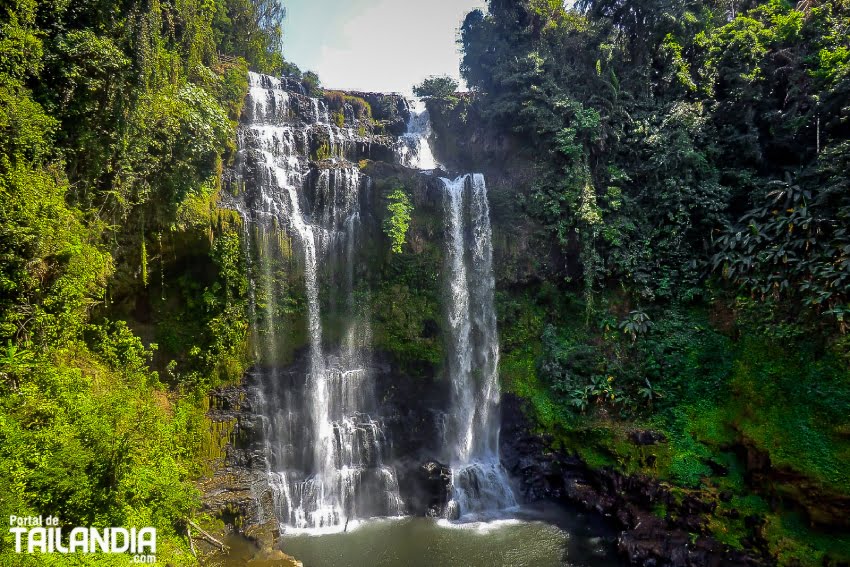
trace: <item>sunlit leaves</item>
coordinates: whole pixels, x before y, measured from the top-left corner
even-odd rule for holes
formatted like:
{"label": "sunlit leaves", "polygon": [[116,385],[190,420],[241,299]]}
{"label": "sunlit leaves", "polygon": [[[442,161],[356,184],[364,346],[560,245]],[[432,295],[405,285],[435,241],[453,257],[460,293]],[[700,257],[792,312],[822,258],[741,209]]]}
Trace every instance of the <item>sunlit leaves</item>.
{"label": "sunlit leaves", "polygon": [[217,174],[219,157],[226,147],[232,131],[230,123],[224,111],[206,91],[190,84],[176,90],[169,88],[144,96],[131,116],[131,129],[125,158],[120,163],[119,175],[121,192],[115,195],[115,201],[124,214],[134,206],[154,197],[166,220],[188,195],[201,191],[209,177]]}
{"label": "sunlit leaves", "polygon": [[101,297],[106,277],[111,273],[111,259],[93,243],[96,233],[83,223],[79,212],[68,207],[64,199],[66,187],[63,176],[56,170],[35,169],[23,163],[18,163],[0,178],[0,270],[0,284],[3,292],[0,307],[0,335],[7,337],[44,339],[69,336],[83,324],[89,308]]}
{"label": "sunlit leaves", "polygon": [[35,25],[35,21],[38,5],[37,0],[14,0],[4,3],[0,10],[0,83],[5,84],[9,81],[21,81],[38,73],[42,66],[42,43],[39,32]]}
{"label": "sunlit leaves", "polygon": [[386,220],[384,227],[384,232],[390,238],[392,252],[398,254],[403,251],[403,247],[406,241],[413,211],[413,206],[408,195],[403,188],[398,188],[389,194],[387,198],[389,202],[387,208],[389,215]]}

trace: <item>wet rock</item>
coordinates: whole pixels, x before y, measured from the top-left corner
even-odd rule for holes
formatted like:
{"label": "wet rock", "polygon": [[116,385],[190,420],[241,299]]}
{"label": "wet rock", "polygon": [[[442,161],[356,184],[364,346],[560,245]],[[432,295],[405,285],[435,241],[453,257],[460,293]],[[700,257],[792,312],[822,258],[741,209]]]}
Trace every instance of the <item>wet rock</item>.
{"label": "wet rock", "polygon": [[249,525],[244,532],[245,536],[259,547],[262,552],[269,553],[274,552],[280,536],[280,526],[278,521],[272,518],[260,524]]}
{"label": "wet rock", "polygon": [[[449,510],[451,491],[451,486],[452,476],[451,469],[447,466],[434,460],[430,460],[422,464],[420,468],[420,479],[421,485],[428,502],[426,515],[434,517],[446,517]],[[459,512],[456,505],[455,509]]]}
{"label": "wet rock", "polygon": [[663,520],[645,515],[635,528],[623,532],[618,540],[618,552],[633,565],[676,567],[702,567],[706,566],[753,567],[762,564],[760,560],[739,552],[725,551],[722,545],[710,538],[695,536],[685,530],[671,529]]}
{"label": "wet rock", "polygon": [[277,567],[304,567],[302,562],[278,549],[274,549],[269,551],[260,551],[249,561],[248,565],[256,564],[263,565],[268,563]]}
{"label": "wet rock", "polygon": [[[523,411],[522,402],[513,396],[504,394],[502,404],[502,424],[501,447],[504,467],[520,481],[522,493],[528,499],[555,499],[596,512],[622,530],[618,540],[618,551],[629,564],[661,567],[756,566],[764,564],[760,556],[728,550],[711,538],[699,534],[705,533],[705,515],[713,510],[717,504],[689,495],[678,501],[665,486],[653,479],[639,475],[624,475],[607,468],[593,469],[576,456],[552,451],[549,439],[530,433],[532,428]],[[662,442],[663,437],[653,432],[633,432],[640,434],[632,441],[643,444]],[[660,504],[669,510],[665,518],[660,518],[652,512]]]}
{"label": "wet rock", "polygon": [[641,446],[654,445],[659,443],[663,443],[667,441],[666,436],[662,433],[649,430],[637,430],[629,433],[630,440],[637,445]]}
{"label": "wet rock", "polygon": [[261,445],[258,441],[262,425],[253,411],[247,391],[247,383],[215,389],[212,393],[207,417],[213,424],[226,422],[231,424],[223,461],[216,463],[213,473],[197,482],[202,494],[202,512],[222,521],[227,532],[240,534],[256,544],[262,551],[270,551],[276,546],[279,535],[279,525],[274,514],[273,495],[264,480],[265,460]]}

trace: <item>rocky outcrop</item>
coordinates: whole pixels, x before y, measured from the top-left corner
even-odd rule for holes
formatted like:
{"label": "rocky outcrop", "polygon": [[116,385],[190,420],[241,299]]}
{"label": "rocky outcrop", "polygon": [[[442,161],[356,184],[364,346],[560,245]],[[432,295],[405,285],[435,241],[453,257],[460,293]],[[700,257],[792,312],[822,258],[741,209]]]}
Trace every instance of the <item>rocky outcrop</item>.
{"label": "rocky outcrop", "polygon": [[[501,442],[502,462],[505,467],[520,483],[522,495],[527,500],[553,499],[571,503],[601,514],[622,530],[618,540],[618,552],[633,565],[692,567],[719,566],[753,566],[767,564],[763,558],[727,549],[706,534],[704,515],[712,511],[714,504],[692,496],[676,499],[667,487],[652,479],[639,475],[625,475],[607,468],[593,469],[576,456],[551,449],[552,438],[532,432],[531,424],[523,412],[522,402],[514,396],[504,395],[502,407],[503,420]],[[638,440],[658,442],[658,437],[642,433]],[[652,511],[661,507],[668,511],[661,518]]]}
{"label": "rocky outcrop", "polygon": [[514,169],[519,162],[525,160],[520,155],[523,147],[516,139],[495,128],[484,118],[478,115],[478,107],[471,103],[470,94],[458,93],[464,95],[455,100],[439,99],[427,99],[427,106],[431,119],[434,136],[434,153],[438,160],[453,169],[482,171],[489,178],[493,173]]}
{"label": "rocky outcrop", "polygon": [[440,517],[445,517],[451,494],[451,468],[435,460],[431,459],[423,462],[413,461],[402,462],[399,468],[399,482],[410,514],[419,516]]}
{"label": "rocky outcrop", "polygon": [[344,91],[349,95],[363,99],[370,105],[373,119],[384,125],[385,132],[398,137],[407,131],[407,124],[410,114],[407,101],[402,95],[359,91]]}
{"label": "rocky outcrop", "polygon": [[261,425],[252,411],[250,397],[244,384],[217,388],[211,394],[211,409],[206,417],[214,422],[230,421],[233,425],[223,464],[217,466],[211,475],[198,483],[202,493],[202,511],[222,521],[227,531],[244,536],[264,554],[272,553],[276,549],[280,534],[279,525],[274,514],[273,499],[264,475],[264,456],[261,448],[257,442]]}

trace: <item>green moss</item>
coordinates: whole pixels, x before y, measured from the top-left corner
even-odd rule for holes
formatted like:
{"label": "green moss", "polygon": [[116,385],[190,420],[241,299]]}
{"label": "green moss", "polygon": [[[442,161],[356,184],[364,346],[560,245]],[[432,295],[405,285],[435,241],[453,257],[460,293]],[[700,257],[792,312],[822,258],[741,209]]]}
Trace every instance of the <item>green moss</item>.
{"label": "green moss", "polygon": [[[717,507],[713,513],[707,517],[707,524],[709,531],[713,537],[722,543],[736,549],[743,549],[745,540],[753,535],[751,530],[746,526],[746,518],[751,517],[761,518],[769,512],[769,505],[760,496],[751,493],[735,494],[727,503],[720,499],[715,500]],[[724,489],[729,488],[733,490],[744,491],[743,482],[735,488],[728,486],[728,483],[723,483]],[[729,475],[734,476],[734,472]]]}
{"label": "green moss", "polygon": [[443,357],[443,346],[440,336],[426,336],[425,329],[427,324],[435,324],[440,319],[438,305],[434,297],[406,285],[396,284],[382,287],[373,297],[373,311],[375,318],[379,323],[376,329],[374,338],[376,347],[394,354],[398,360],[406,362],[426,362],[433,365],[439,364]]}
{"label": "green moss", "polygon": [[762,534],[767,542],[770,553],[776,558],[778,565],[783,566],[819,567],[823,565],[833,565],[850,561],[850,535],[832,535],[812,530],[798,514],[787,513],[785,514],[771,514],[766,517],[766,521],[762,529]]}
{"label": "green moss", "polygon": [[551,394],[547,388],[539,383],[533,369],[533,362],[529,364],[530,359],[517,358],[515,352],[506,357],[501,365],[501,374],[504,386],[506,390],[530,402],[534,412],[534,417],[539,425],[544,429],[550,431],[561,425],[568,419],[566,415],[557,403],[553,401]]}
{"label": "green moss", "polygon": [[543,316],[541,308],[528,293],[518,296],[514,296],[504,293],[498,293],[496,298],[499,320],[508,322],[500,327],[500,346],[501,350],[500,375],[502,385],[505,390],[530,401],[537,421],[545,429],[550,430],[569,419],[559,404],[554,401],[552,394],[547,387],[538,380],[536,362],[541,353],[540,337],[543,325]]}
{"label": "green moss", "polygon": [[761,338],[752,337],[742,340],[740,358],[736,361],[732,383],[735,394],[729,404],[735,418],[734,424],[741,434],[769,456],[774,467],[791,469],[811,478],[828,488],[850,494],[850,476],[847,472],[847,456],[850,452],[850,440],[838,433],[834,426],[846,421],[850,399],[846,367],[828,354],[822,357],[813,356],[813,347],[802,344],[789,348]]}
{"label": "green moss", "polygon": [[664,519],[668,517],[668,510],[666,505],[662,503],[657,503],[653,506],[652,510],[652,514],[659,518]]}
{"label": "green moss", "polygon": [[602,447],[591,445],[586,446],[578,446],[576,453],[591,467],[596,468],[600,468],[612,466],[616,465],[616,459],[612,457],[610,453],[604,451]]}
{"label": "green moss", "polygon": [[443,337],[441,331],[443,316],[439,301],[440,288],[439,267],[442,261],[440,251],[435,247],[427,247],[417,254],[407,251],[382,257],[385,262],[371,300],[373,318],[376,323],[374,334],[375,346],[394,355],[398,361],[406,364],[417,373],[421,363],[433,366],[441,363],[443,359]]}

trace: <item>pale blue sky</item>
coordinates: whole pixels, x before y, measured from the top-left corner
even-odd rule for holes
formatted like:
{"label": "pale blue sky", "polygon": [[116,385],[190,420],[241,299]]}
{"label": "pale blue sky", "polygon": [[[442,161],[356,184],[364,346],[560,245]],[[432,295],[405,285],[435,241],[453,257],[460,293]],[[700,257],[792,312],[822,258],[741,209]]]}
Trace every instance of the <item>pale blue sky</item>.
{"label": "pale blue sky", "polygon": [[287,15],[284,25],[284,56],[302,69],[316,71],[326,88],[354,89],[387,92],[410,92],[411,87],[427,76],[445,74],[458,78],[459,55],[456,40],[459,28],[466,13],[475,8],[485,6],[483,0],[285,0]]}

